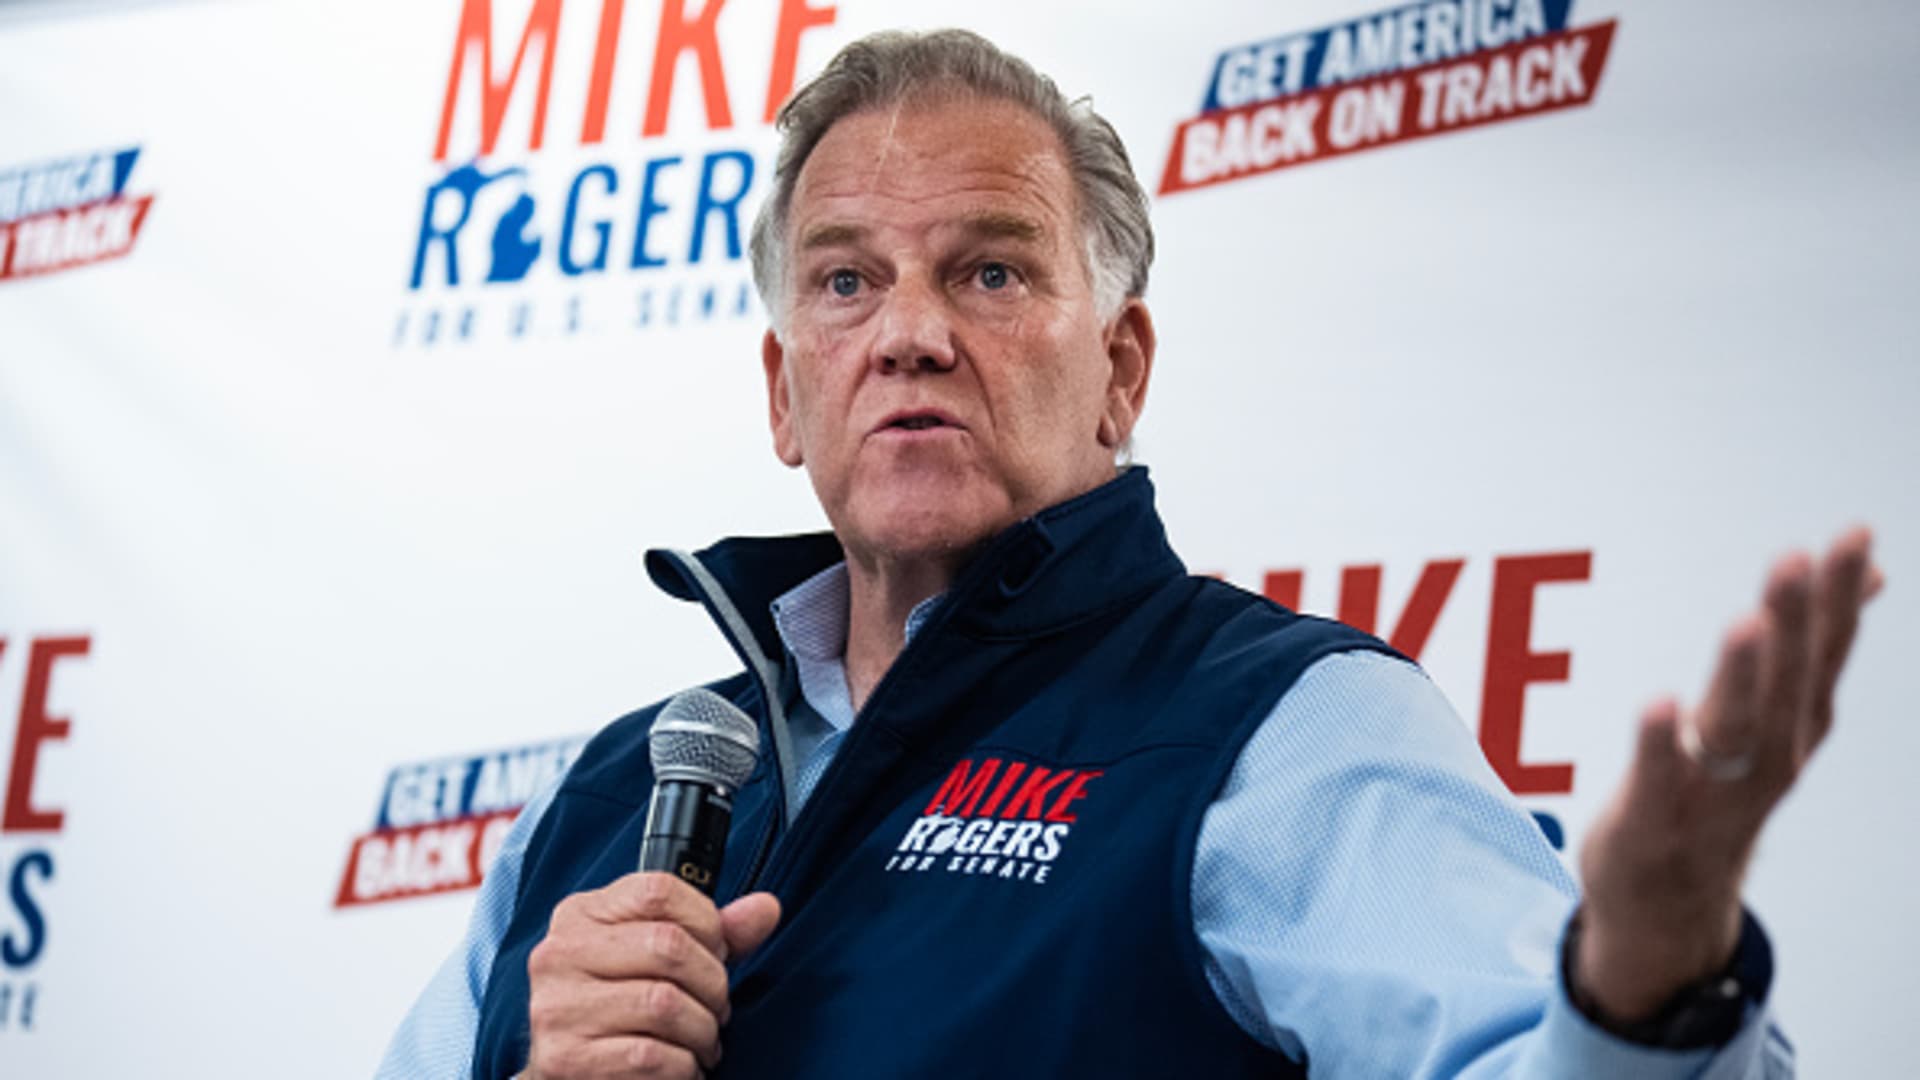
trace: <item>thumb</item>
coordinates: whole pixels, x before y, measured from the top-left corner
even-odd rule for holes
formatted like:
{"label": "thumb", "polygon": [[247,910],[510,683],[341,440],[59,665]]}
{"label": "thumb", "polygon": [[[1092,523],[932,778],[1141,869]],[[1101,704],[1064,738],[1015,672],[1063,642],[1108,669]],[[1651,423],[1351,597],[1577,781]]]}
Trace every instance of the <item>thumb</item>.
{"label": "thumb", "polygon": [[720,910],[721,926],[727,949],[726,959],[730,962],[744,957],[759,947],[772,933],[779,923],[781,912],[779,901],[772,893],[758,892],[740,897]]}

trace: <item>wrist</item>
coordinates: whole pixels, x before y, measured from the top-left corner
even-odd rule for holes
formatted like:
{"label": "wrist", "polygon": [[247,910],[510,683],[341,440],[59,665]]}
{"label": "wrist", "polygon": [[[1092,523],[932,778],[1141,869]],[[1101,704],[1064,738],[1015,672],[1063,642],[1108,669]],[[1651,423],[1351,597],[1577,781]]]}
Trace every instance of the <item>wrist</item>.
{"label": "wrist", "polygon": [[1726,969],[1741,938],[1743,912],[1737,902],[1720,914],[1692,922],[1705,930],[1678,937],[1652,934],[1638,928],[1627,928],[1584,906],[1576,912],[1569,930],[1569,982],[1578,999],[1611,1020],[1629,1024],[1650,1018],[1682,992]]}
{"label": "wrist", "polygon": [[[1735,943],[1728,957],[1707,973],[1675,986],[1650,1006],[1646,1004],[1659,987],[1668,986],[1671,976],[1646,976],[1625,982],[1626,989],[1603,1003],[1589,990],[1593,982],[1581,966],[1588,956],[1606,957],[1611,970],[1625,969],[1636,957],[1657,956],[1657,950],[1646,948],[1630,953],[1587,944],[1587,912],[1577,910],[1570,920],[1561,948],[1562,989],[1577,1011],[1599,1029],[1630,1043],[1661,1049],[1684,1050],[1721,1046],[1732,1040],[1746,1021],[1750,1010],[1763,1002],[1772,978],[1771,948],[1758,924],[1742,910],[1736,913]],[[1661,971],[1683,970],[1669,962],[1658,965]]]}

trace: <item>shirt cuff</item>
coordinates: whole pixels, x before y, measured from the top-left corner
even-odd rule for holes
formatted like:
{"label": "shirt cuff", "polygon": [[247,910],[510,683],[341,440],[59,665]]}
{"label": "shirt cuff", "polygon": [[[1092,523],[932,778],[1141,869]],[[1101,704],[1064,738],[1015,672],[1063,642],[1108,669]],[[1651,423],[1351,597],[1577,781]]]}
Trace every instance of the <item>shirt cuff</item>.
{"label": "shirt cuff", "polygon": [[1664,1049],[1631,1042],[1602,1029],[1581,1012],[1569,996],[1564,965],[1556,974],[1553,993],[1541,1024],[1539,1046],[1547,1069],[1539,1075],[1555,1077],[1630,1077],[1657,1080],[1686,1077],[1739,1077],[1764,1075],[1762,1060],[1768,1052],[1768,1016],[1765,1003],[1772,972],[1771,945],[1759,923],[1747,914],[1734,962],[1751,994],[1740,1029],[1722,1046],[1682,1050]]}

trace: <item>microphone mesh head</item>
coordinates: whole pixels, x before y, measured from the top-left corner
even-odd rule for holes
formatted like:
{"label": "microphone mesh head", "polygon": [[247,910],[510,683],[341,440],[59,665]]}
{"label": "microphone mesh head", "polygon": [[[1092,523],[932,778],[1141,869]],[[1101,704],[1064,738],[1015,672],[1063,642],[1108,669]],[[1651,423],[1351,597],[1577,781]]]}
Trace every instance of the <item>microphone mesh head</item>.
{"label": "microphone mesh head", "polygon": [[649,734],[649,754],[656,778],[689,780],[714,784],[729,792],[739,789],[754,769],[760,745],[756,724],[747,714],[719,695],[702,687],[680,693],[668,701],[651,726]]}

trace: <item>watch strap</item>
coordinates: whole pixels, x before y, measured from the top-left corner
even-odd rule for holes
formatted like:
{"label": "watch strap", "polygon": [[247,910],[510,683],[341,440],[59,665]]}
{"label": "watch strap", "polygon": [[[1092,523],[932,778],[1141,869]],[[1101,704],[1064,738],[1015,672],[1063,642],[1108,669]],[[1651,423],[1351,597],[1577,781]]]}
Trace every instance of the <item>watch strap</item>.
{"label": "watch strap", "polygon": [[1746,1021],[1749,1007],[1763,1003],[1772,979],[1772,955],[1767,938],[1750,912],[1743,910],[1740,935],[1731,958],[1722,970],[1682,988],[1652,1016],[1629,1023],[1607,1016],[1580,987],[1576,967],[1583,911],[1575,910],[1562,941],[1561,968],[1564,990],[1579,1012],[1598,1028],[1629,1042],[1659,1049],[1689,1050],[1719,1047],[1731,1041]]}

